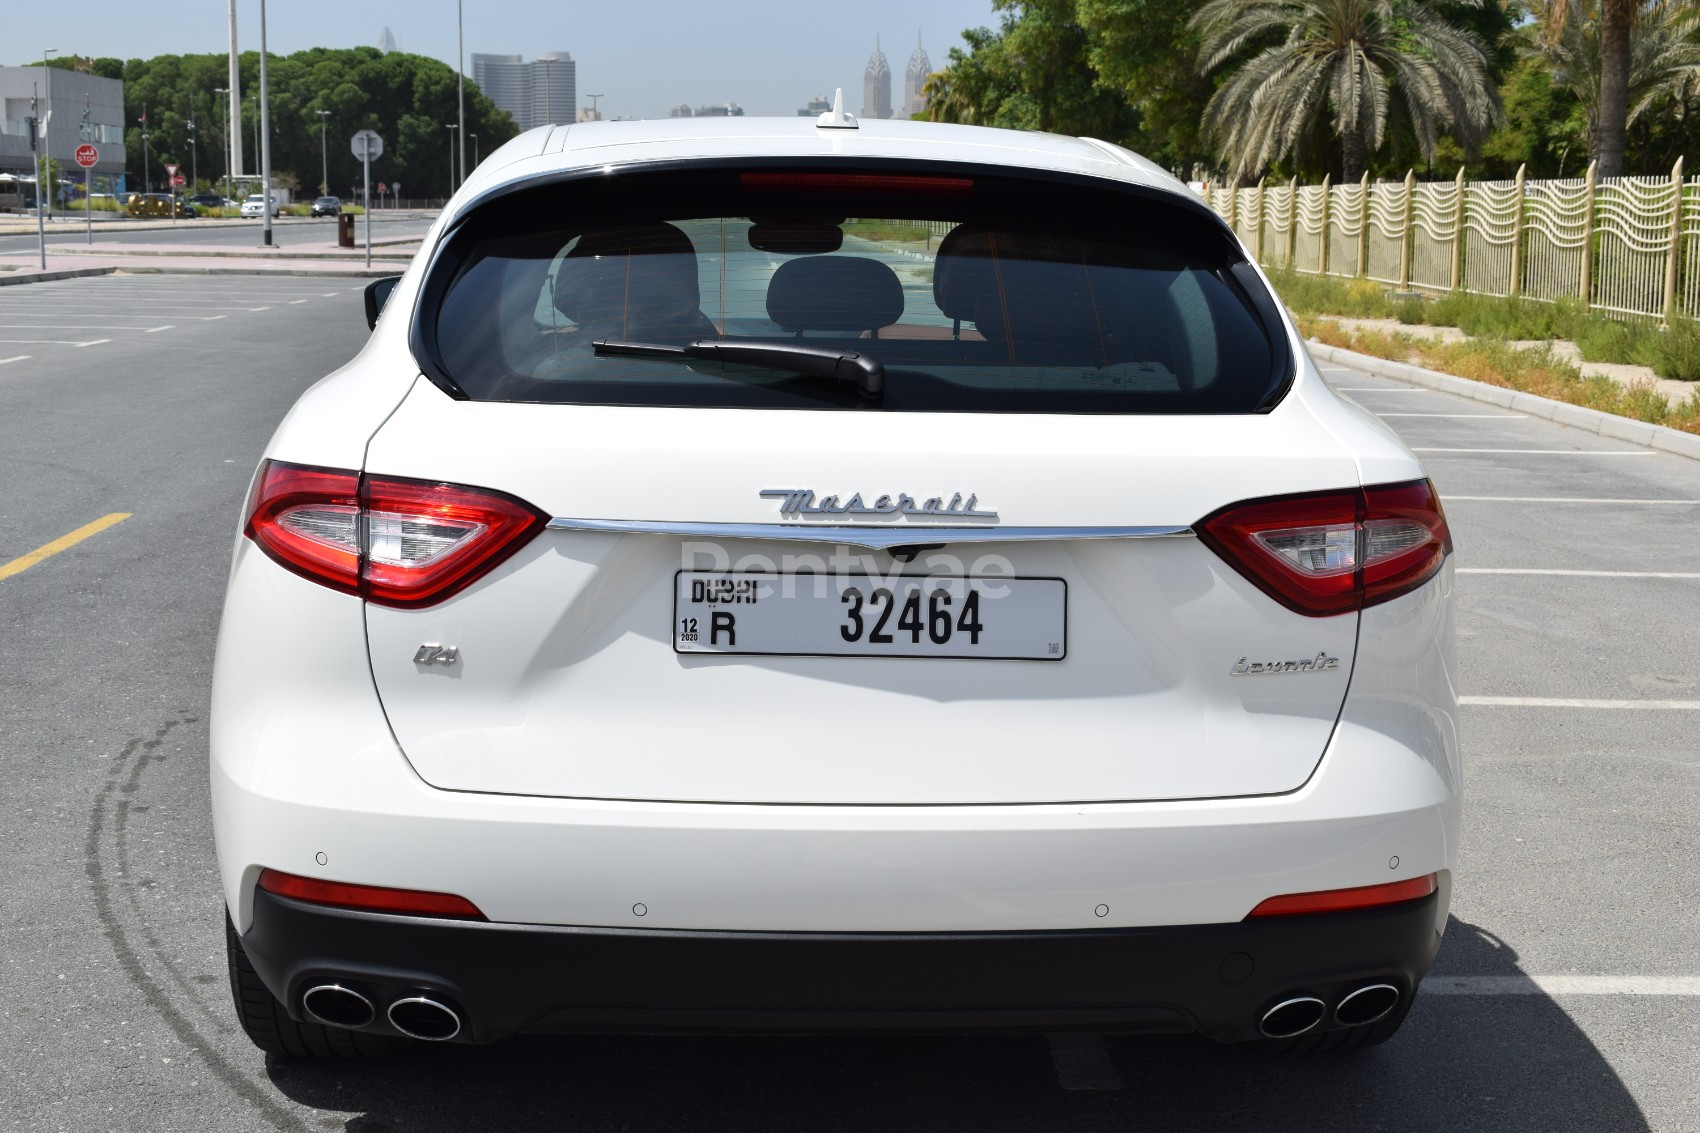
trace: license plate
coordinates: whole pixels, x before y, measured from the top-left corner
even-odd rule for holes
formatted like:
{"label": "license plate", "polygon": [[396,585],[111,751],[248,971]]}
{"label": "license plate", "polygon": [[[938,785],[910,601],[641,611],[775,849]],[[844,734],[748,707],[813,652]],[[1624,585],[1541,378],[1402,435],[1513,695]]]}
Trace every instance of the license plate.
{"label": "license plate", "polygon": [[698,572],[678,572],[672,637],[678,653],[1060,660],[1066,656],[1066,582],[1053,578],[885,577],[858,575]]}

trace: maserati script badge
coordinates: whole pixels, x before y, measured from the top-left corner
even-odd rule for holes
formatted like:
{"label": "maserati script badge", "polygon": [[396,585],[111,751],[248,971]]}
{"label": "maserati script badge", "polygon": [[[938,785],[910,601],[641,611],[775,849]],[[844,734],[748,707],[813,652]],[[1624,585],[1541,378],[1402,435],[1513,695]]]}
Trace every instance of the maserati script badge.
{"label": "maserati script badge", "polygon": [[954,494],[947,503],[943,497],[930,497],[918,502],[909,494],[880,495],[870,506],[859,492],[841,503],[838,495],[830,495],[817,499],[815,491],[805,489],[767,489],[760,492],[760,497],[781,500],[780,515],[789,518],[816,516],[904,516],[933,518],[998,520],[997,511],[979,509],[976,495],[969,495],[965,501],[961,493]]}

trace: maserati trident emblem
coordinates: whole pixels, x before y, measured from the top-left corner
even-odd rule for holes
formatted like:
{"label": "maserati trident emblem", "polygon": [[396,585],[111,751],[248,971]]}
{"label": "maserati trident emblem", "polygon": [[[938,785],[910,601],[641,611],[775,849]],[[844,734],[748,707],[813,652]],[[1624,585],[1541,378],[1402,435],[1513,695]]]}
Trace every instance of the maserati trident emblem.
{"label": "maserati trident emblem", "polygon": [[1248,663],[1247,657],[1242,656],[1229,672],[1232,676],[1311,672],[1322,672],[1338,669],[1339,659],[1328,655],[1324,652],[1311,659],[1259,662]]}
{"label": "maserati trident emblem", "polygon": [[979,509],[977,495],[970,494],[966,499],[958,491],[948,501],[943,497],[930,497],[920,501],[907,494],[881,495],[871,504],[866,503],[861,493],[854,494],[841,503],[838,495],[829,495],[818,499],[815,492],[809,489],[790,488],[761,490],[760,497],[780,500],[780,514],[787,519],[815,516],[901,516],[943,519],[972,519],[998,521],[997,511]]}

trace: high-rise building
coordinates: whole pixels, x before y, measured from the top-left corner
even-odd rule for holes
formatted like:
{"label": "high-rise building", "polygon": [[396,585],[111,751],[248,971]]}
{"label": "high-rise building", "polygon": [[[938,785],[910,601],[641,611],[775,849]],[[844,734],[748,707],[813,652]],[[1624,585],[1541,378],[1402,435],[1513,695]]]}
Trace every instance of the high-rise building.
{"label": "high-rise building", "polygon": [[928,77],[933,71],[931,63],[922,45],[920,32],[918,30],[916,47],[909,60],[906,68],[904,86],[904,101],[902,111],[903,116],[910,117],[923,112],[925,108],[924,86]]}
{"label": "high-rise building", "polygon": [[668,118],[686,118],[693,117],[693,113],[691,107],[686,103],[680,103],[669,109]]}
{"label": "high-rise building", "polygon": [[576,95],[576,63],[566,51],[539,54],[532,62],[525,62],[521,55],[494,55],[473,53],[472,58],[472,79],[498,107],[508,112],[522,131],[545,125],[574,122],[577,118]]}
{"label": "high-rise building", "polygon": [[832,102],[817,93],[807,102],[805,106],[797,111],[797,116],[812,117],[817,117],[821,114],[830,112],[832,108]]}
{"label": "high-rise building", "polygon": [[388,54],[396,51],[397,47],[395,39],[390,28],[386,26],[383,31],[378,43],[378,50],[383,54]]}
{"label": "high-rise building", "polygon": [[892,84],[890,67],[879,45],[879,39],[876,33],[876,45],[865,70],[863,104],[860,116],[865,119],[889,119],[892,115]]}

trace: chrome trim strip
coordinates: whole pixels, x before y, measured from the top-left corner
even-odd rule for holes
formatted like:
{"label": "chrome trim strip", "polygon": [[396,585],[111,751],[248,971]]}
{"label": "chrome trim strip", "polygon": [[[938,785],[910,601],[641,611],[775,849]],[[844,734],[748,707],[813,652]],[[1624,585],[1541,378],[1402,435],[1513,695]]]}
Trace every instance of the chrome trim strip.
{"label": "chrome trim strip", "polygon": [[901,525],[887,527],[806,525],[802,523],[705,523],[697,522],[552,518],[547,525],[549,529],[626,534],[659,534],[715,539],[750,539],[840,544],[875,549],[933,544],[980,542],[1022,542],[1094,539],[1143,539],[1192,535],[1191,526],[1011,527]]}

